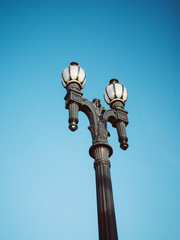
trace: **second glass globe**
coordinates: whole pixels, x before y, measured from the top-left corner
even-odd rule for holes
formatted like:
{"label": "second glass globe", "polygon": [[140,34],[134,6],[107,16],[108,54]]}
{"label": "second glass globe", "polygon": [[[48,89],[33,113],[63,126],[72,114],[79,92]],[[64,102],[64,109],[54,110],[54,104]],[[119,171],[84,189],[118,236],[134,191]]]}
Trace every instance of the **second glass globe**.
{"label": "second glass globe", "polygon": [[125,103],[126,102],[128,97],[128,93],[126,89],[121,82],[120,84],[119,81],[116,79],[111,79],[110,82],[110,84],[106,87],[104,95],[104,100],[105,98],[106,103],[110,105],[111,103],[115,101],[119,101],[123,102],[124,105]]}

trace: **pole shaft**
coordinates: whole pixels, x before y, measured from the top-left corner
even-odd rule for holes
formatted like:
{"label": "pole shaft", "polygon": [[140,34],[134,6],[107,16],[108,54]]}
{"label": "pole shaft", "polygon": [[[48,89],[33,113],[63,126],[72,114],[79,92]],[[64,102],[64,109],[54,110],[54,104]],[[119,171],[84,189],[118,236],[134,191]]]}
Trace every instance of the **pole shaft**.
{"label": "pole shaft", "polygon": [[96,176],[96,182],[97,204],[98,218],[99,236],[99,240],[118,240],[118,236],[117,231],[115,214],[113,196],[111,179],[110,170],[110,162],[108,159],[109,150],[104,146],[100,146],[94,150],[95,155],[94,153],[95,160],[94,164]]}

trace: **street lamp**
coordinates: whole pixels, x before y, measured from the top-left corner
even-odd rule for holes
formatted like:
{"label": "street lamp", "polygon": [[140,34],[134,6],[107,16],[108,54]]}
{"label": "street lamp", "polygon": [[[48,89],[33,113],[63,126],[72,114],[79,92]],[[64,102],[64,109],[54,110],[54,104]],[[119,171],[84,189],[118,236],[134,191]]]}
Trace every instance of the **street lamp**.
{"label": "street lamp", "polygon": [[118,238],[116,223],[112,188],[110,172],[110,162],[108,159],[113,153],[112,147],[108,143],[107,139],[110,135],[107,129],[107,122],[110,122],[117,130],[120,147],[125,151],[128,147],[128,139],[126,133],[126,127],[128,123],[127,111],[124,108],[128,95],[126,88],[116,79],[111,79],[108,86],[105,88],[104,98],[107,104],[109,104],[111,109],[107,110],[101,105],[100,101],[97,97],[91,102],[81,96],[84,94],[81,91],[85,85],[86,79],[86,73],[76,62],[72,62],[62,73],[62,83],[67,92],[65,99],[65,108],[69,110],[69,129],[74,132],[78,127],[78,112],[81,111],[85,113],[89,119],[90,125],[88,128],[90,130],[92,137],[92,145],[89,150],[90,156],[95,160],[94,165],[96,176],[96,184],[97,204],[98,216],[99,238],[101,240],[117,240]]}

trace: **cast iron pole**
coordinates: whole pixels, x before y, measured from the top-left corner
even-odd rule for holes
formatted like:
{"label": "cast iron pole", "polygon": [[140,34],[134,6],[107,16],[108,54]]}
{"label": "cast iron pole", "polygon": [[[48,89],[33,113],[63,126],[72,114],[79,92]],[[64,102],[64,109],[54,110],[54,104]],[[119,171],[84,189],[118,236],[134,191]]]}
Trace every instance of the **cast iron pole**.
{"label": "cast iron pole", "polygon": [[[100,100],[96,98],[91,102],[81,96],[84,94],[81,91],[82,86],[80,82],[78,82],[78,75],[76,80],[72,79],[69,73],[69,80],[63,82],[64,87],[67,89],[67,93],[65,97],[65,106],[69,111],[69,127],[71,131],[75,131],[78,127],[78,112],[81,111],[85,113],[89,120],[90,124],[88,128],[90,130],[92,137],[92,145],[89,150],[89,154],[94,160],[94,166],[96,178],[96,184],[97,206],[98,218],[99,240],[118,240],[118,235],[117,230],[115,213],[113,196],[110,169],[111,164],[108,158],[111,156],[113,151],[111,146],[108,143],[107,137],[111,136],[110,135],[107,129],[107,122],[110,122],[117,130],[120,146],[123,150],[127,149],[128,145],[127,143],[128,139],[126,135],[126,127],[128,123],[127,112],[124,108],[124,103],[121,99],[123,95],[123,90],[121,97],[117,98],[117,94],[115,90],[116,85],[114,84],[119,84],[117,79],[112,79],[110,82],[113,86],[115,93],[115,99],[110,102],[111,109],[107,110],[101,105]],[[80,72],[79,65],[74,62],[69,65],[72,66],[78,66]],[[85,82],[85,79],[82,81]]]}

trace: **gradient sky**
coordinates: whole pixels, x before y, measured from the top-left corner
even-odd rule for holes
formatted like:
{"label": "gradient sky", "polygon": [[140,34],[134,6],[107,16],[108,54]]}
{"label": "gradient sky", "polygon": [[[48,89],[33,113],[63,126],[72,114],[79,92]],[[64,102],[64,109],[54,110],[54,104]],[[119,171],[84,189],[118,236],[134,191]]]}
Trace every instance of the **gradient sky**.
{"label": "gradient sky", "polygon": [[129,123],[127,130],[129,141],[129,149],[124,152],[119,147],[116,130],[107,125],[111,135],[109,142],[115,151],[110,159],[112,164],[111,170],[118,234],[120,240],[180,240],[180,234],[180,149],[179,144],[180,128],[179,124],[180,110],[180,73],[179,69],[180,57],[180,2],[173,0],[156,0],[82,1],[1,1],[0,2],[0,105],[0,125],[0,239],[5,240],[85,240],[98,239],[96,203],[95,175],[93,167],[93,159],[87,154],[92,141],[88,130],[89,122],[83,113],[79,113],[79,129],[73,133],[68,130],[68,112],[65,108],[64,98],[66,91],[61,84],[61,71],[73,61],[77,61],[87,74],[87,81],[83,92],[85,97],[91,101],[96,97],[100,98],[104,107],[108,108],[103,98],[104,89],[111,78],[116,78],[125,85],[129,94],[126,108],[129,112]]}

